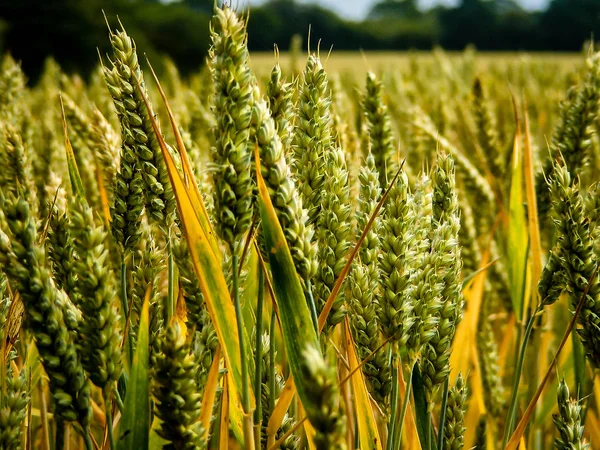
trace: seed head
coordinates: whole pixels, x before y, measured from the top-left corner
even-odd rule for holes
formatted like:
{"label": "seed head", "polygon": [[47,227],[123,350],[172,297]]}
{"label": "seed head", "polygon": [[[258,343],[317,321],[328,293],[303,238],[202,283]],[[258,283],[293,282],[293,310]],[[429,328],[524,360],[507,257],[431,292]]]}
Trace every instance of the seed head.
{"label": "seed head", "polygon": [[393,132],[389,113],[383,99],[383,88],[382,84],[376,77],[374,73],[368,71],[366,81],[366,91],[362,99],[361,105],[366,119],[368,133],[370,138],[371,150],[374,156],[377,169],[379,173],[380,183],[381,187],[386,187],[388,183],[393,177],[397,169],[397,165],[394,159],[395,146]]}
{"label": "seed head", "polygon": [[113,303],[115,287],[113,283],[114,278],[111,268],[108,250],[105,245],[106,233],[102,227],[95,224],[92,209],[81,200],[75,202],[71,217],[71,230],[73,237],[73,247],[77,255],[73,268],[78,280],[75,287],[78,298],[78,304],[85,318],[80,323],[79,331],[82,362],[93,383],[101,389],[110,388],[110,384],[117,381],[121,373],[121,335],[119,315]]}
{"label": "seed head", "polygon": [[583,437],[584,427],[582,420],[582,406],[578,401],[571,398],[568,387],[563,378],[559,384],[557,391],[558,414],[553,414],[553,421],[559,433],[559,437],[554,440],[556,450],[588,450],[590,446]]}
{"label": "seed head", "polygon": [[151,116],[155,113],[145,105],[144,97],[148,98],[143,76],[139,63],[134,42],[125,31],[121,30],[110,35],[113,52],[112,69],[105,68],[105,78],[119,117],[124,149],[122,157],[131,160],[131,155],[126,155],[130,150],[135,156],[135,161],[132,161],[133,167],[139,171],[143,181],[145,206],[150,219],[164,226],[170,223],[175,209],[175,202],[168,175],[156,134],[152,126]]}
{"label": "seed head", "polygon": [[467,402],[467,387],[461,373],[459,374],[455,384],[448,393],[448,398],[446,406],[446,420],[444,424],[444,437],[442,450],[461,450],[464,445],[464,435],[466,430],[464,426],[464,417],[466,412]]}
{"label": "seed head", "polygon": [[186,341],[185,333],[178,321],[174,319],[163,332],[159,343],[160,351],[157,355],[154,370],[154,384],[152,390],[155,401],[155,412],[162,422],[158,434],[170,443],[165,448],[193,450],[198,450],[202,449],[199,430],[196,424],[201,411],[201,398],[195,376],[197,365],[195,360]]}
{"label": "seed head", "polygon": [[219,233],[232,249],[249,228],[252,220],[253,212],[253,194],[252,155],[250,143],[250,130],[252,123],[253,86],[255,82],[249,67],[248,54],[245,23],[229,8],[217,8],[211,22],[211,32],[212,46],[209,53],[214,89],[213,104],[213,113],[216,120],[215,133],[215,145],[212,152],[214,165],[213,176],[215,187],[215,210]]}
{"label": "seed head", "polygon": [[322,66],[319,58],[312,53],[308,59],[304,72],[302,84],[300,88],[295,131],[293,139],[294,159],[294,172],[298,180],[303,202],[308,211],[309,217],[309,223],[314,223],[319,216],[323,201],[322,198],[324,191],[325,176],[324,172],[326,163],[325,155],[329,153],[332,143],[332,133],[331,104],[326,73]]}
{"label": "seed head", "polygon": [[393,337],[401,346],[405,345],[415,321],[413,314],[414,307],[413,298],[410,292],[410,268],[415,259],[414,240],[414,212],[409,203],[408,179],[405,173],[401,172],[395,185],[391,188],[384,215],[381,240],[381,251],[380,268],[382,276],[381,281],[382,296],[379,302],[379,321],[382,333],[385,338]]}
{"label": "seed head", "polygon": [[20,294],[27,313],[26,327],[32,332],[44,369],[48,375],[55,416],[62,421],[79,421],[83,428],[87,427],[91,411],[90,404],[90,388],[75,345],[74,338],[65,325],[65,306],[68,301],[64,293],[56,287],[46,266],[44,250],[36,244],[37,239],[36,226],[27,201],[10,196],[3,204],[7,224],[2,224],[4,229],[0,234],[0,261],[8,278]]}

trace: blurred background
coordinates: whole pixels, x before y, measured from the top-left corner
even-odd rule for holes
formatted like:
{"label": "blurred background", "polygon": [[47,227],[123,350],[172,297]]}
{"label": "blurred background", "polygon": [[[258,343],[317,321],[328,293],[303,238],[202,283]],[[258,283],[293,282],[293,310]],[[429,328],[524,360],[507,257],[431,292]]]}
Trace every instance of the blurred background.
{"label": "blurred background", "polygon": [[[572,52],[581,51],[584,42],[600,33],[600,0],[312,0],[233,0],[233,7],[250,10],[249,31],[249,46],[252,52],[272,52],[275,43],[283,51],[287,50],[294,35],[300,36],[302,48],[306,48],[309,24],[312,28],[312,49],[320,39],[321,49],[348,50],[428,50],[438,45],[448,50],[461,50],[470,44],[481,51],[551,51]],[[209,21],[215,0],[0,0],[0,52],[9,51],[22,65],[29,78],[35,80],[42,68],[46,57],[51,56],[68,72],[90,73],[98,61],[98,51],[104,55],[110,46],[102,10],[115,27],[117,15],[138,44],[138,50],[155,60],[164,55],[169,56],[184,75],[195,70],[204,63],[209,43]]]}

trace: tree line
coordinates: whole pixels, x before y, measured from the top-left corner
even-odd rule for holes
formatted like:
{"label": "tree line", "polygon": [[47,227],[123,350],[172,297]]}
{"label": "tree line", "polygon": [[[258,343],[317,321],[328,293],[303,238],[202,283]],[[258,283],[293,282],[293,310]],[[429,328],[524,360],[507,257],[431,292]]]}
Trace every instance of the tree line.
{"label": "tree line", "polygon": [[[260,6],[252,7],[249,16],[249,48],[255,51],[271,51],[275,43],[283,51],[288,49],[292,36],[300,35],[306,47],[310,25],[313,49],[319,39],[323,48],[333,47],[338,50],[425,50],[438,46],[451,50],[461,50],[470,43],[480,50],[578,51],[584,42],[600,33],[600,0],[552,0],[544,11],[526,11],[514,0],[461,0],[456,7],[438,6],[424,11],[418,8],[416,0],[382,0],[373,7],[367,18],[360,22],[344,20],[331,11],[314,4],[299,3],[294,0],[271,0]],[[107,27],[102,11],[114,28],[117,16],[135,39],[141,51],[152,57],[162,54],[169,55],[184,74],[196,70],[204,61],[209,44],[209,24],[214,0],[184,0],[164,2],[156,0],[62,0],[42,1],[34,0],[0,0],[0,49],[11,53],[22,62],[24,69],[32,79],[38,75],[47,56],[53,56],[65,70],[88,74],[98,62],[97,48],[102,56],[108,51]]]}

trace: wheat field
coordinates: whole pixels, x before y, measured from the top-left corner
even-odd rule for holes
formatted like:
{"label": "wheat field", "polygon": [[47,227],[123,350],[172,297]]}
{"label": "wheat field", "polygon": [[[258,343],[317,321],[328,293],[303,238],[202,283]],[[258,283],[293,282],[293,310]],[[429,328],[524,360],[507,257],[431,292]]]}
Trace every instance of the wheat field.
{"label": "wheat field", "polygon": [[[291,52],[248,53],[245,16],[230,8],[216,9],[211,22],[211,47],[204,67],[184,78],[171,61],[147,61],[119,21],[108,18],[112,53],[102,56],[90,79],[66,73],[50,58],[37,82],[29,82],[11,54],[2,55],[0,73],[0,449],[267,449],[580,450],[600,447],[600,136],[600,54],[480,54],[471,47],[462,52],[350,53],[292,43]],[[151,64],[163,67],[158,78]]]}

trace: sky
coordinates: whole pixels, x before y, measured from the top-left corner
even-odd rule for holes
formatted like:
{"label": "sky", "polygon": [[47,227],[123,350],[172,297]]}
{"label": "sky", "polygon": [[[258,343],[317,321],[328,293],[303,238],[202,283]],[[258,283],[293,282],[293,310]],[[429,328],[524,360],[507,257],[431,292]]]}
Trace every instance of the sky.
{"label": "sky", "polygon": [[[359,20],[364,18],[372,6],[378,0],[299,0],[308,3],[317,3],[338,13],[339,15],[348,19]],[[542,9],[548,4],[549,0],[517,0],[522,6],[528,9]],[[457,4],[459,0],[419,0],[420,6],[427,8],[435,4],[440,4],[453,5]],[[257,4],[263,3],[266,0],[250,0],[250,3]]]}

